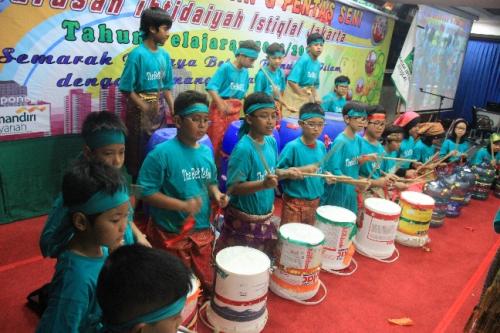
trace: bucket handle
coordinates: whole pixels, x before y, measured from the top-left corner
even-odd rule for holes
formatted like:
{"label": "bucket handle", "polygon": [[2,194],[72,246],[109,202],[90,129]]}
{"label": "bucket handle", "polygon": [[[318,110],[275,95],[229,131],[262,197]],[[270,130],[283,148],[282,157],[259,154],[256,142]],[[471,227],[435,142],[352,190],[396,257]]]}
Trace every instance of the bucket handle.
{"label": "bucket handle", "polygon": [[281,291],[275,290],[272,291],[281,297],[295,302],[299,304],[306,305],[316,305],[320,303],[325,299],[327,295],[327,291],[326,287],[323,282],[319,279],[319,283],[321,288],[325,291],[324,292],[323,296],[318,300],[314,301],[306,301],[300,300],[295,298],[289,294]]}
{"label": "bucket handle", "polygon": [[376,260],[383,263],[392,263],[399,259],[399,252],[397,248],[395,246],[394,250],[395,249],[396,256],[394,258],[390,259],[384,259],[378,258],[367,253],[363,251],[362,251],[358,248],[355,250],[364,256]]}
{"label": "bucket handle", "polygon": [[322,267],[322,270],[335,275],[344,276],[349,276],[351,275],[357,270],[358,266],[356,260],[353,258],[351,258],[351,260],[354,265],[354,269],[351,271],[347,273],[345,273],[338,271]]}

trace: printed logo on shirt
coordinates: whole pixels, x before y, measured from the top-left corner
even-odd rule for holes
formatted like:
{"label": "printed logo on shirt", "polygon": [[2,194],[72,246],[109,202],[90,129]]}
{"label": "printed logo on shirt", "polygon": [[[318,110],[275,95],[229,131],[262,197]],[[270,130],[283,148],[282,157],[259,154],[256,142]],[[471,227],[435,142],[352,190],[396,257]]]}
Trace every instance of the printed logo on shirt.
{"label": "printed logo on shirt", "polygon": [[346,159],[345,161],[345,165],[346,167],[350,167],[354,166],[358,164],[358,160],[357,157],[355,157],[351,159]]}
{"label": "printed logo on shirt", "polygon": [[[264,180],[265,176],[267,175],[267,171],[263,171],[265,172],[257,172],[257,180]],[[275,170],[275,168],[271,168],[271,173],[274,174]]]}
{"label": "printed logo on shirt", "polygon": [[205,168],[203,167],[201,168],[182,169],[182,173],[183,179],[186,183],[186,181],[202,179],[211,179],[211,173],[209,168]]}
{"label": "printed logo on shirt", "polygon": [[230,89],[234,90],[241,91],[245,92],[245,88],[243,83],[241,83],[231,82],[230,85]]}
{"label": "printed logo on shirt", "polygon": [[403,151],[403,156],[406,157],[411,157],[413,154],[413,149],[408,149]]}
{"label": "printed logo on shirt", "polygon": [[307,72],[307,77],[309,78],[316,79],[317,77],[317,73],[315,72]]}
{"label": "printed logo on shirt", "polygon": [[146,72],[146,77],[148,81],[153,81],[160,80],[164,77],[161,76],[163,76],[161,71],[156,71],[152,72]]}

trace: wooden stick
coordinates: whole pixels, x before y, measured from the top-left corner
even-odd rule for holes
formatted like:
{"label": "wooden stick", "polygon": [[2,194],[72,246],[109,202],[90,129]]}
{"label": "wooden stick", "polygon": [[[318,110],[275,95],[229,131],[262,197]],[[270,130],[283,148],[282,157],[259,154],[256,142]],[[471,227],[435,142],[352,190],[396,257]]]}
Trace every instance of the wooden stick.
{"label": "wooden stick", "polygon": [[181,325],[177,328],[178,333],[179,332],[186,333],[195,333],[195,332],[189,329],[188,328]]}
{"label": "wooden stick", "polygon": [[417,162],[417,160],[413,159],[398,158],[394,157],[387,156],[383,156],[380,158],[387,160],[392,160],[404,162]]}
{"label": "wooden stick", "polygon": [[[264,74],[268,80],[272,87],[274,94],[274,90],[280,91],[279,87],[276,86],[272,79],[267,72],[264,67],[264,65],[261,65],[261,69]],[[296,108],[288,106],[281,98],[279,95],[277,99],[280,104],[281,104],[292,113],[297,113],[298,111]]]}
{"label": "wooden stick", "polygon": [[370,182],[365,180],[359,179],[355,179],[351,177],[345,176],[340,176],[323,174],[309,173],[302,173],[303,176],[308,177],[333,178],[331,179],[333,179],[337,182],[345,183],[353,185],[364,185],[366,186],[370,184]]}
{"label": "wooden stick", "polygon": [[344,142],[341,142],[336,146],[331,149],[330,150],[320,161],[316,163],[317,166],[321,166],[322,165],[330,159],[334,153],[340,149],[344,144]]}
{"label": "wooden stick", "polygon": [[452,151],[450,152],[442,158],[435,162],[429,163],[430,164],[427,166],[432,165],[434,167],[436,167],[437,166],[448,158],[452,156],[453,154],[454,156],[454,151]]}
{"label": "wooden stick", "polygon": [[416,169],[416,173],[417,172],[428,165],[429,164],[438,156],[440,152],[439,151],[437,152],[423,164],[419,167]]}

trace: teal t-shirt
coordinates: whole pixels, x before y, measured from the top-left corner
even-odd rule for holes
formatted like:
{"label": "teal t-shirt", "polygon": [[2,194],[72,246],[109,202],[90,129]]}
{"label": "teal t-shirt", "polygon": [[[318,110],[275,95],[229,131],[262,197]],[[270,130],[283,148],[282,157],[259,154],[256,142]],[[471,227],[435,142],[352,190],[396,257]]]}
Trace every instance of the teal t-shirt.
{"label": "teal t-shirt", "polygon": [[221,98],[228,98],[243,99],[245,96],[249,86],[249,79],[248,68],[237,69],[231,62],[226,62],[219,67],[215,73],[210,79],[205,89],[216,91]]}
{"label": "teal t-shirt", "polygon": [[103,256],[98,258],[87,257],[79,255],[71,251],[65,251],[58,257],[54,275],[50,287],[48,305],[40,321],[36,331],[38,333],[70,333],[97,332],[101,327],[101,310],[97,301],[96,291],[97,279],[108,253],[107,248],[102,248]]}
{"label": "teal t-shirt", "polygon": [[[68,208],[64,206],[62,194],[61,192],[54,201],[52,207],[40,236],[39,246],[43,256],[57,258],[61,252],[65,250],[67,245],[74,235],[74,228],[70,220],[70,213]],[[132,206],[129,203],[129,223],[127,223],[124,235],[124,245],[130,245],[135,243],[135,241],[131,225],[134,213]]]}
{"label": "teal t-shirt", "polygon": [[[201,144],[195,148],[184,145],[177,137],[158,145],[148,154],[139,172],[138,185],[142,187],[144,197],[159,192],[170,197],[176,198],[180,200],[186,200],[197,197],[201,197],[202,203],[201,209],[195,217],[195,230],[201,230],[209,227],[210,205],[208,186],[216,183],[217,172],[212,152],[208,146]],[[150,206],[150,213],[155,223],[167,232],[178,233],[189,214],[174,210],[169,210]]]}
{"label": "teal t-shirt", "polygon": [[331,92],[329,93],[323,97],[321,106],[325,112],[343,113],[342,112],[342,110],[347,101],[345,97],[338,96],[336,92]]}
{"label": "teal t-shirt", "polygon": [[[440,158],[444,157],[449,153],[454,150],[458,150],[461,153],[465,153],[470,147],[470,146],[469,142],[465,140],[464,142],[458,144],[458,145],[450,139],[446,139],[443,143],[440,150]],[[448,159],[449,162],[455,162],[459,160],[461,156],[453,156]]]}
{"label": "teal t-shirt", "polygon": [[[381,165],[381,169],[385,172],[391,174],[395,174],[397,170],[395,169],[401,165],[401,164],[394,160],[392,160],[384,159]],[[385,156],[397,158],[399,153],[397,150],[396,150],[389,153],[385,152]]]}
{"label": "teal t-shirt", "polygon": [[[474,156],[471,163],[474,165],[478,165],[484,162],[486,163],[490,163],[491,159],[492,159],[490,151],[486,148],[484,147],[480,149],[479,149]],[[495,157],[497,164],[500,163],[500,152],[496,152],[498,153],[495,153]]]}
{"label": "teal t-shirt", "polygon": [[[277,168],[282,169],[287,169],[291,167],[298,167],[305,166],[320,162],[327,152],[324,143],[318,140],[317,139],[314,147],[307,146],[303,141],[301,137],[298,137],[285,145],[285,146],[279,157]],[[301,180],[286,180],[282,181],[282,185],[284,193],[291,197],[301,199],[312,200],[321,197],[324,191],[324,179],[317,177],[307,177]],[[316,173],[323,173],[321,166]]]}
{"label": "teal t-shirt", "polygon": [[[336,175],[342,175],[349,176],[355,179],[359,179],[359,166],[358,159],[361,154],[362,138],[358,135],[354,135],[354,138],[350,138],[341,132],[336,138],[331,149],[336,149],[336,145],[342,145],[329,160],[325,162],[324,170]],[[339,206],[350,210],[356,214],[358,209],[356,187],[352,185],[339,182],[329,186],[325,181],[325,188],[323,196],[321,198],[321,204]]]}
{"label": "teal t-shirt", "polygon": [[[380,160],[380,162],[374,161],[368,161],[360,165],[360,175],[366,178],[369,177],[375,167],[375,170],[372,175],[372,179],[379,179],[382,175],[380,171],[382,164],[384,160]],[[362,141],[361,154],[363,155],[375,153],[379,155],[380,157],[385,156],[385,150],[383,146],[377,141],[375,145],[369,142],[363,138]]]}
{"label": "teal t-shirt", "polygon": [[319,89],[319,80],[321,67],[321,63],[317,60],[312,59],[309,53],[304,53],[293,66],[287,79],[292,82],[297,83],[300,87],[313,86]]}
{"label": "teal t-shirt", "polygon": [[[265,136],[263,144],[256,143],[249,135],[244,135],[238,142],[230,156],[228,165],[227,184],[228,188],[237,183],[252,181],[263,181],[267,173],[257,150],[259,146],[262,153],[272,173],[274,173],[276,168],[278,151],[277,144],[273,136]],[[257,215],[264,215],[271,212],[274,204],[274,189],[270,188],[245,195],[232,195],[230,201],[230,205],[248,214]]]}
{"label": "teal t-shirt", "polygon": [[437,147],[433,145],[428,146],[420,140],[415,144],[413,151],[412,159],[414,159],[425,164],[435,153],[436,155]]}
{"label": "teal t-shirt", "polygon": [[273,89],[271,84],[266,76],[263,72],[265,70],[268,75],[271,79],[276,87],[280,90],[281,94],[284,91],[286,84],[285,76],[281,68],[277,68],[275,71],[271,71],[269,67],[265,67],[260,69],[255,77],[255,81],[254,92],[263,92],[272,97],[276,99],[281,96],[274,96]]}
{"label": "teal t-shirt", "polygon": [[497,212],[497,213],[494,220],[494,229],[496,233],[500,233],[500,208]]}
{"label": "teal t-shirt", "polygon": [[[400,158],[411,159],[413,158],[413,150],[415,145],[415,141],[413,137],[409,136],[408,138],[402,140],[399,151],[399,156]],[[401,169],[409,169],[410,167],[410,162],[403,162],[399,165]]]}
{"label": "teal t-shirt", "polygon": [[120,79],[119,90],[127,92],[154,92],[168,90],[172,90],[174,85],[172,65],[170,56],[160,45],[156,51],[151,50],[143,44],[141,44],[133,50],[128,55],[122,75]]}

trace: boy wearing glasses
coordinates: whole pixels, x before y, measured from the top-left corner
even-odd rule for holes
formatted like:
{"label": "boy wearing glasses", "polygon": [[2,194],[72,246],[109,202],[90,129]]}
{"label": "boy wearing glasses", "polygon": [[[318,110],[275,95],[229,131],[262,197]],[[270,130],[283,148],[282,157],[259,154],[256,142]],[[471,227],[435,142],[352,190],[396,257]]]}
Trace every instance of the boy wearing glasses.
{"label": "boy wearing glasses", "polygon": [[322,107],[325,112],[342,113],[342,110],[347,101],[346,102],[346,98],[348,91],[350,80],[347,76],[341,76],[337,77],[334,82],[334,90],[323,97],[322,103]]}
{"label": "boy wearing glasses", "polygon": [[[347,126],[343,132],[337,136],[333,143],[332,148],[336,152],[334,156],[326,161],[324,167],[326,171],[338,176],[349,176],[355,179],[359,179],[359,163],[367,159],[361,159],[361,149],[363,139],[356,133],[361,131],[366,126],[367,116],[366,108],[369,107],[361,102],[347,102],[342,111],[343,117]],[[356,189],[354,185],[339,182],[332,185],[325,184],[325,188],[324,193],[321,199],[321,205],[333,205],[342,207],[351,211],[357,215],[358,207]]]}
{"label": "boy wearing glasses", "polygon": [[[302,129],[302,135],[286,145],[280,155],[277,167],[281,169],[287,169],[291,167],[295,167],[302,172],[307,173],[322,173],[320,162],[326,154],[325,144],[317,139],[321,133],[325,124],[324,113],[320,105],[316,103],[306,103],[301,107],[299,115],[299,124]],[[324,190],[324,186],[323,179],[318,177],[308,177],[295,180],[288,179],[282,182],[283,192],[283,205],[281,219],[281,225],[291,222],[299,222],[314,225],[316,209],[319,205],[320,198]]]}
{"label": "boy wearing glasses", "polygon": [[216,179],[217,172],[212,152],[207,146],[197,142],[206,134],[208,126],[208,102],[207,95],[190,90],[179,94],[174,103],[176,113],[174,119],[178,132],[175,138],[158,145],[147,156],[140,171],[138,184],[143,187],[143,200],[150,205],[150,219],[147,226],[146,233],[153,247],[162,248],[179,257],[185,264],[193,269],[207,291],[211,288],[213,282],[212,259],[212,244],[214,236],[210,228],[210,199],[214,200],[220,207],[225,207],[229,199],[219,191]]}

